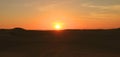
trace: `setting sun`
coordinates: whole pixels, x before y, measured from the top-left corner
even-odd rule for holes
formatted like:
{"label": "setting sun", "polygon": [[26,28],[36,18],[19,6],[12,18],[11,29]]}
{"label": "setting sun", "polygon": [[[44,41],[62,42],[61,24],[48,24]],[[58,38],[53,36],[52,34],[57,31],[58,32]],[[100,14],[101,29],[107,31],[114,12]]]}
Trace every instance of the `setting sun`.
{"label": "setting sun", "polygon": [[61,30],[62,28],[62,24],[60,23],[55,23],[54,28],[57,30]]}

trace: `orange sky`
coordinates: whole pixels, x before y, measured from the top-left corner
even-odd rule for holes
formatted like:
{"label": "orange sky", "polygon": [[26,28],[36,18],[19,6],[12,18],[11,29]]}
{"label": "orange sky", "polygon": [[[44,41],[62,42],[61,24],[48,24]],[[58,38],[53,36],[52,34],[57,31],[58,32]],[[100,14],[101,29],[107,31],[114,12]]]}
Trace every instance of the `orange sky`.
{"label": "orange sky", "polygon": [[64,24],[62,25],[63,29],[104,29],[119,28],[120,26],[120,16],[119,18],[120,12],[120,0],[92,0],[94,1],[88,0],[10,0],[12,1],[6,0],[0,0],[0,28],[8,28],[21,27],[27,29],[47,30],[54,30],[54,23],[57,22]]}

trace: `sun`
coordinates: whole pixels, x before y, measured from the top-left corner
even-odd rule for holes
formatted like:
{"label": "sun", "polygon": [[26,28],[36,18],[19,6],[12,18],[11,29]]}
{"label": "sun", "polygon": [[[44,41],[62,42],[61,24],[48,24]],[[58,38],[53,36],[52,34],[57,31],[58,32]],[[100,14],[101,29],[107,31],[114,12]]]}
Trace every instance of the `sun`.
{"label": "sun", "polygon": [[62,30],[62,24],[58,22],[54,24],[55,31],[56,30]]}
{"label": "sun", "polygon": [[60,30],[61,29],[61,25],[57,24],[55,26],[56,30]]}

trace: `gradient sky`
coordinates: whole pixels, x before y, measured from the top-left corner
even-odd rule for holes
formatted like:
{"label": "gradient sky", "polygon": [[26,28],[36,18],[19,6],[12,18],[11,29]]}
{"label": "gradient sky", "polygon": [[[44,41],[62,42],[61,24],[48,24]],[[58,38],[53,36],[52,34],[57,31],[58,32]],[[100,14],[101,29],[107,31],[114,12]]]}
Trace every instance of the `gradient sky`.
{"label": "gradient sky", "polygon": [[9,28],[20,27],[28,29],[32,29],[49,30],[54,29],[53,27],[53,23],[58,22],[63,23],[63,28],[66,29],[103,29],[116,28],[120,27],[120,0],[0,0],[0,28]]}

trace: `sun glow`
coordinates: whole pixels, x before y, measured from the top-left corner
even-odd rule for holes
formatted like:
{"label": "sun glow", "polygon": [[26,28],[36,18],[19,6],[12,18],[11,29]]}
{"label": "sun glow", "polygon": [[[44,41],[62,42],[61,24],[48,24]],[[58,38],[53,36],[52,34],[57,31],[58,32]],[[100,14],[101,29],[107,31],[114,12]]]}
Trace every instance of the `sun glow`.
{"label": "sun glow", "polygon": [[54,26],[55,30],[62,30],[62,24],[57,22],[57,24],[56,22]]}

